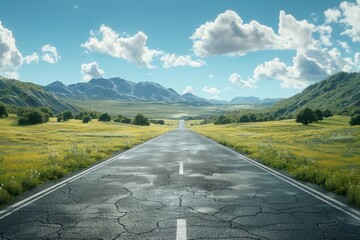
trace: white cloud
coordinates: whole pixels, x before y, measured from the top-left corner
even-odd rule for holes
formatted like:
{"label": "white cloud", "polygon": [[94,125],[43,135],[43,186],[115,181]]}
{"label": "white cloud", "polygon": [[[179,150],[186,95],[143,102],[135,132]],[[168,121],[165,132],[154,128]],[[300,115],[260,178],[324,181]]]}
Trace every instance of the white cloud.
{"label": "white cloud", "polygon": [[234,84],[236,84],[242,87],[243,88],[252,88],[256,87],[256,82],[255,80],[250,78],[251,79],[246,80],[242,79],[240,75],[236,73],[234,73],[229,77],[229,81]]}
{"label": "white cloud", "polygon": [[357,2],[353,3],[345,1],[340,4],[340,8],[342,11],[342,13],[343,17],[339,21],[345,24],[347,28],[342,34],[343,35],[347,35],[351,38],[353,42],[360,42],[360,0],[357,0]]}
{"label": "white cloud", "polygon": [[190,38],[193,40],[193,50],[197,56],[204,57],[215,55],[221,55],[225,54],[232,55],[245,55],[247,52],[273,48],[277,41],[277,37],[272,28],[260,24],[256,21],[252,21],[249,23],[243,23],[243,20],[239,17],[235,11],[228,10],[221,14],[212,22],[207,22],[196,29],[196,30]]}
{"label": "white cloud", "polygon": [[351,52],[350,47],[348,43],[344,41],[338,41],[340,40],[337,41],[340,46],[348,53],[350,53]]}
{"label": "white cloud", "polygon": [[17,72],[22,65],[23,63],[23,57],[19,50],[17,49],[16,45],[16,41],[14,37],[13,36],[12,31],[4,27],[0,20],[0,74],[6,77],[13,78],[18,78],[18,74]]}
{"label": "white cloud", "polygon": [[313,31],[315,30],[315,26],[306,21],[307,20],[298,21],[291,15],[286,15],[285,11],[280,11],[279,22],[279,33],[281,40],[281,44],[280,49],[293,49],[306,48],[310,44],[314,42],[312,35]]}
{"label": "white cloud", "polygon": [[[329,50],[326,48],[321,48],[319,44],[314,44],[307,49],[298,50],[295,57],[293,58],[292,65],[286,65],[277,58],[259,65],[253,70],[253,78],[257,81],[261,79],[273,79],[281,81],[281,86],[284,88],[303,88],[313,82],[321,80],[330,75],[340,71],[344,71],[349,72],[353,71],[356,67],[353,60],[350,58],[343,58],[339,50],[336,48]],[[356,54],[355,56],[355,62],[356,60]]]}
{"label": "white cloud", "polygon": [[220,90],[216,89],[218,88],[213,87],[209,87],[205,86],[202,90],[202,91],[212,95],[217,96],[219,93],[220,95]]}
{"label": "white cloud", "polygon": [[230,87],[226,86],[225,88],[224,86],[224,91],[226,92],[230,92],[234,90]]}
{"label": "white cloud", "polygon": [[121,36],[110,28],[102,24],[99,30],[99,33],[95,33],[91,30],[89,39],[84,43],[80,45],[89,51],[93,52],[97,52],[109,55],[113,57],[123,59],[136,64],[136,65],[151,68],[155,67],[151,63],[154,57],[163,53],[161,51],[149,49],[146,45],[147,37],[144,33],[140,31],[133,36]]}
{"label": "white cloud", "polygon": [[43,61],[53,64],[57,63],[60,59],[61,57],[58,53],[56,47],[52,46],[48,44],[44,45],[43,45],[41,49],[42,55],[41,57]]}
{"label": "white cloud", "polygon": [[212,78],[215,76],[212,74],[211,74],[207,77]]}
{"label": "white cloud", "polygon": [[160,58],[160,59],[163,63],[163,67],[166,68],[183,66],[198,67],[200,67],[204,65],[205,63],[206,62],[200,59],[196,60],[191,59],[191,56],[187,55],[183,55],[177,56],[174,54],[165,54],[165,55]]}
{"label": "white cloud", "polygon": [[32,53],[33,54],[27,56],[24,58],[24,62],[27,64],[29,64],[33,62],[38,63],[39,61],[39,57],[37,53],[36,52]]}
{"label": "white cloud", "polygon": [[280,10],[279,19],[279,29],[277,35],[272,28],[261,24],[254,20],[249,23],[244,23],[240,16],[235,11],[227,10],[226,12],[219,14],[217,18],[212,22],[207,22],[199,27],[190,38],[193,40],[193,50],[197,56],[204,57],[215,55],[228,55],[233,56],[235,55],[242,56],[252,51],[275,49],[293,49],[306,48],[309,44],[313,44],[314,40],[312,34],[316,29],[314,25],[305,20],[300,21],[296,20],[293,16]]}
{"label": "white cloud", "polygon": [[82,80],[84,81],[88,81],[94,78],[103,78],[105,73],[102,69],[101,70],[96,62],[92,62],[87,64],[85,63],[81,65],[81,73],[83,76]]}
{"label": "white cloud", "polygon": [[355,67],[359,72],[360,70],[360,52],[356,52],[358,53],[355,53],[354,57],[354,61]]}
{"label": "white cloud", "polygon": [[77,10],[79,10],[79,7],[75,5],[72,7]]}
{"label": "white cloud", "polygon": [[337,9],[335,8],[333,9],[328,9],[324,12],[325,18],[325,22],[328,23],[337,22],[340,16],[341,16],[341,12]]}
{"label": "white cloud", "polygon": [[190,93],[194,93],[194,91],[192,87],[193,86],[187,86],[184,90],[182,94]]}
{"label": "white cloud", "polygon": [[322,44],[326,46],[330,46],[332,45],[331,38],[332,29],[331,26],[327,25],[316,26],[316,31],[319,32],[320,36],[320,40]]}

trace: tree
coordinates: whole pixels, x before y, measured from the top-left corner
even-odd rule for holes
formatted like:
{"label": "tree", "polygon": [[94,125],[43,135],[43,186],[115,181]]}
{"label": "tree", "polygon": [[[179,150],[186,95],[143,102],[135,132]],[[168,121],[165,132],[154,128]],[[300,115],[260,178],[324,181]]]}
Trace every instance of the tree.
{"label": "tree", "polygon": [[328,109],[326,109],[323,114],[323,117],[328,118],[333,116],[332,112]]}
{"label": "tree", "polygon": [[104,113],[100,115],[98,121],[107,122],[111,121],[111,117],[108,113]]}
{"label": "tree", "polygon": [[63,121],[68,121],[69,119],[73,119],[74,117],[72,112],[70,111],[65,111],[65,113],[64,111],[62,115]]}
{"label": "tree", "polygon": [[299,122],[305,125],[307,125],[313,122],[316,122],[317,120],[316,114],[315,113],[312,109],[308,108],[307,108],[300,110],[296,117],[296,122]]}
{"label": "tree", "polygon": [[249,117],[251,122],[256,122],[257,118],[255,114],[250,114],[250,116]]}
{"label": "tree", "polygon": [[30,111],[29,112],[19,119],[18,124],[21,125],[29,125],[41,123],[47,122],[49,118],[48,119],[48,115],[36,109],[34,109]]}
{"label": "tree", "polygon": [[89,116],[87,116],[83,118],[82,121],[83,123],[87,123],[91,121],[91,117]]}
{"label": "tree", "polygon": [[150,125],[148,118],[144,117],[143,114],[139,113],[135,116],[134,123],[134,125],[146,126]]}
{"label": "tree", "polygon": [[351,126],[360,125],[360,114],[359,114],[357,115],[356,115],[351,118],[349,122]]}
{"label": "tree", "polygon": [[242,115],[239,120],[239,122],[250,122],[250,117],[247,115]]}
{"label": "tree", "polygon": [[323,113],[320,109],[316,109],[315,112],[316,116],[318,121],[320,121],[324,119],[323,114]]}
{"label": "tree", "polygon": [[0,118],[8,117],[8,113],[7,109],[4,105],[0,105]]}

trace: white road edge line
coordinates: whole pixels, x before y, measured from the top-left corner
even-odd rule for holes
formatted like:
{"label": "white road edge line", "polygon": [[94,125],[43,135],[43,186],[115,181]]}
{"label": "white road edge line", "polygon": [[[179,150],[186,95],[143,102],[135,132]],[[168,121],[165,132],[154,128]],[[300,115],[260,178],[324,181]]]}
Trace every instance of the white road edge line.
{"label": "white road edge line", "polygon": [[120,157],[126,154],[130,153],[140,147],[151,142],[176,130],[175,128],[174,130],[170,131],[136,146],[131,149],[121,153],[105,161],[98,164],[75,175],[56,184],[37,193],[14,204],[9,206],[5,209],[0,211],[0,220],[8,216],[26,206],[38,200],[51,193],[80,178],[106,165],[116,160]]}
{"label": "white road edge line", "polygon": [[240,158],[252,164],[265,171],[282,180],[303,191],[328,204],[329,205],[354,218],[360,222],[360,212],[353,208],[316,190],[301,183],[272,169],[245,156],[235,151],[216,142],[206,137],[201,135],[194,132],[196,134],[218,146]]}
{"label": "white road edge line", "polygon": [[179,174],[182,175],[184,174],[183,161],[179,161]]}
{"label": "white road edge line", "polygon": [[176,240],[186,240],[187,238],[187,237],[186,220],[184,219],[177,219],[177,227],[176,236]]}

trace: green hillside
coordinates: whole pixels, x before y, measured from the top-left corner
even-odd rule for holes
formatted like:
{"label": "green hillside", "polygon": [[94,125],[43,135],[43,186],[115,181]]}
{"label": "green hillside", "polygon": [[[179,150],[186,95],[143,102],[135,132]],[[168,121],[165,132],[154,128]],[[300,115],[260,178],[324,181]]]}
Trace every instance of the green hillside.
{"label": "green hillside", "polygon": [[45,106],[50,108],[56,113],[61,112],[67,110],[77,111],[78,109],[70,104],[66,103],[58,98],[53,94],[47,91],[41,86],[35,84],[22,82],[18,80],[4,78],[0,76],[0,103],[5,103],[3,104],[19,107],[34,107]]}
{"label": "green hillside", "polygon": [[288,116],[292,115],[302,108],[309,107],[315,109],[319,109],[323,110],[328,109],[337,114],[349,115],[354,109],[360,108],[360,73],[350,73],[340,72],[312,85],[311,85],[301,92],[292,97],[283,100],[273,105],[272,109],[276,112],[276,116]]}

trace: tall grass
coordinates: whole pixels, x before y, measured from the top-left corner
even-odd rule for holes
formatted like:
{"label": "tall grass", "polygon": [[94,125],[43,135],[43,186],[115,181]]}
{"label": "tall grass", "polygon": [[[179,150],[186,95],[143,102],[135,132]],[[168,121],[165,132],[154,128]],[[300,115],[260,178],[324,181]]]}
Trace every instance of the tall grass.
{"label": "tall grass", "polygon": [[58,179],[73,171],[85,168],[112,155],[117,152],[132,148],[134,146],[164,133],[175,127],[177,121],[165,121],[169,124],[163,126],[159,125],[153,125],[144,127],[118,123],[106,123],[94,121],[86,124],[79,120],[73,120],[58,123],[56,119],[52,119],[47,123],[38,125],[26,126],[17,126],[17,117],[11,116],[8,118],[0,118],[0,206],[10,202],[16,196],[41,184],[54,179]]}
{"label": "tall grass", "polygon": [[346,195],[350,201],[360,206],[360,130],[359,126],[349,126],[348,122],[350,118],[342,116],[335,116],[335,117],[307,126],[296,123],[292,120],[268,122],[221,125],[215,125],[211,124],[205,125],[188,124],[193,130],[222,144],[233,148],[240,152],[244,153],[260,162],[273,168],[286,171],[297,179],[314,183],[324,187],[328,190],[342,195]]}

